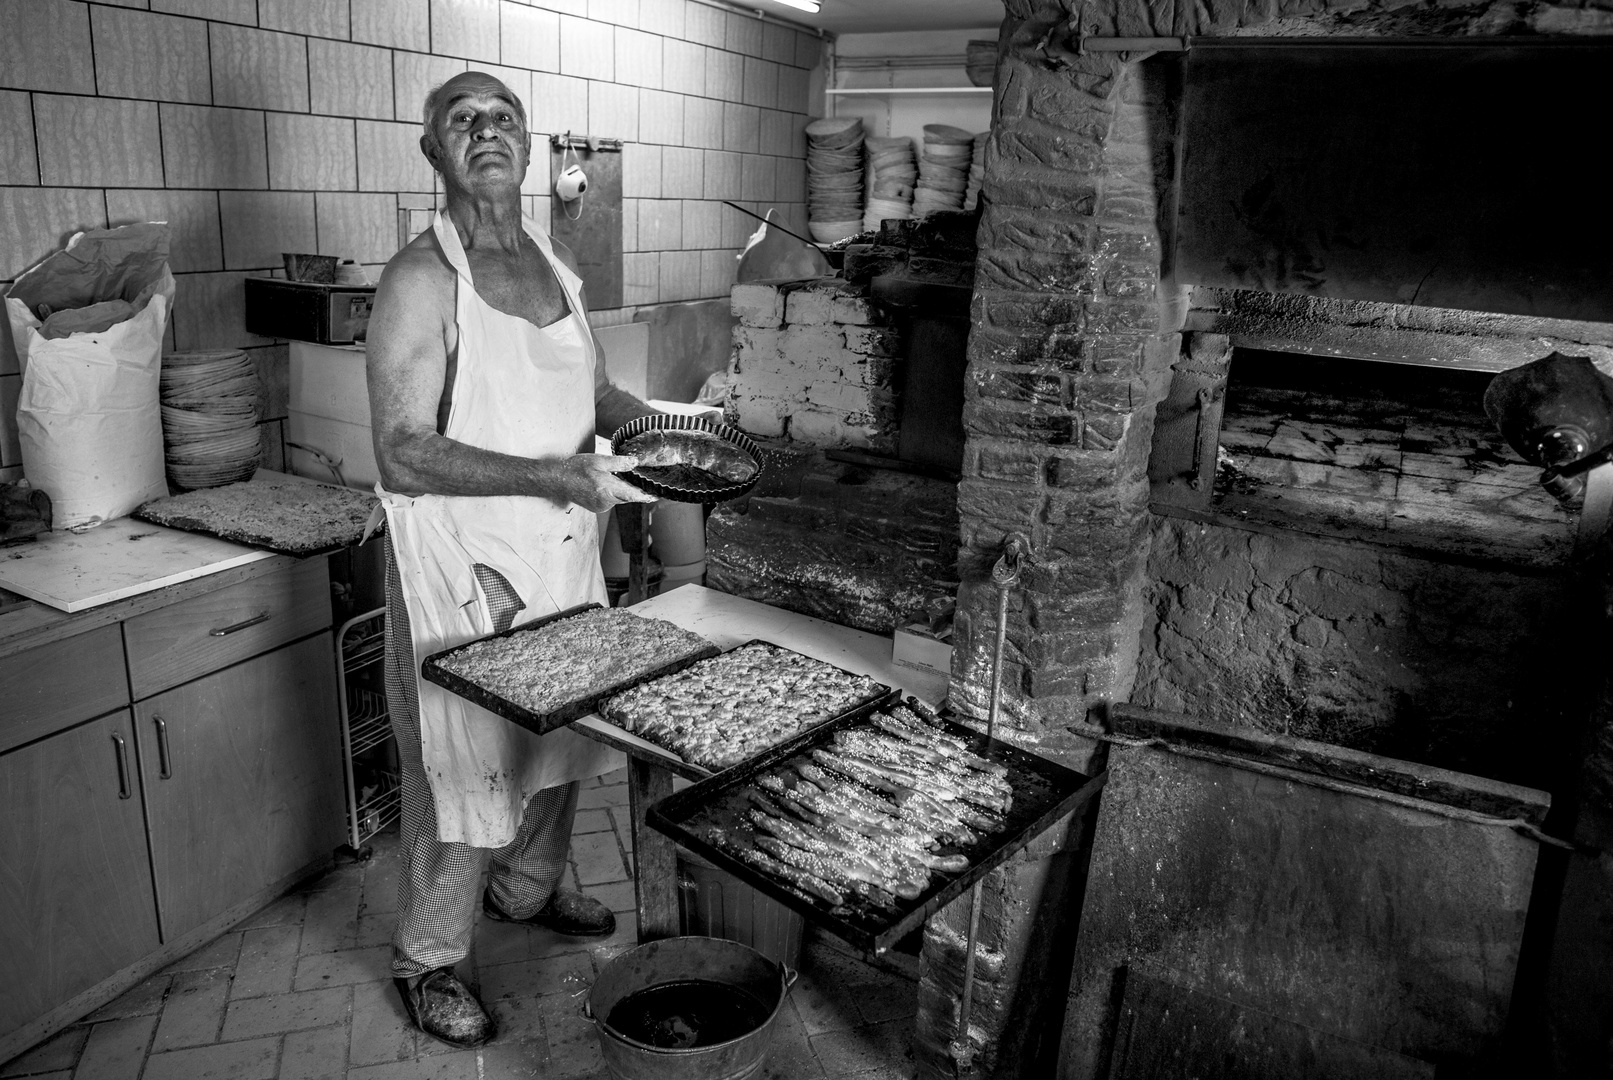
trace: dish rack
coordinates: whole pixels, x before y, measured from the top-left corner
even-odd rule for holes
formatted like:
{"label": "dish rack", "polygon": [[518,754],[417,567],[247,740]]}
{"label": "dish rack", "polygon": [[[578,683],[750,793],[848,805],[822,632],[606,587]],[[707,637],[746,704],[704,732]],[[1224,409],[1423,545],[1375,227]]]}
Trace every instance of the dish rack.
{"label": "dish rack", "polygon": [[340,713],[345,766],[348,844],[358,853],[365,842],[397,819],[401,808],[397,757],[383,685],[383,664],[386,636],[385,607],[380,607],[354,617],[343,623],[336,637],[338,662],[341,679]]}

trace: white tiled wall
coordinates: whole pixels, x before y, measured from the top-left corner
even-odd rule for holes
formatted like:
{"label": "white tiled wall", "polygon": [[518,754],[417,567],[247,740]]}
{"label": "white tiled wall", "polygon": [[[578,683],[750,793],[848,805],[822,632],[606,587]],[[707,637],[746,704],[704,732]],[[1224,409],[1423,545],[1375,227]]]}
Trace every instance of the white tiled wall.
{"label": "white tiled wall", "polygon": [[[240,281],[279,266],[281,251],[299,249],[359,258],[375,273],[397,248],[400,209],[409,230],[423,228],[435,203],[433,173],[418,150],[420,104],[428,88],[467,68],[491,71],[523,96],[536,135],[569,131],[624,140],[624,310],[598,313],[601,325],[628,321],[633,307],[727,295],[738,251],[755,222],[717,201],[730,198],[804,227],[804,140],[810,68],[820,62],[818,37],[696,0],[219,0],[0,0],[0,288],[84,227],[168,219],[178,291],[169,340],[172,348],[250,347],[266,371],[284,360],[284,347],[244,332]],[[12,410],[20,378],[8,334],[0,332],[0,480],[13,477],[18,460]],[[548,219],[544,152],[525,190],[529,213]]]}

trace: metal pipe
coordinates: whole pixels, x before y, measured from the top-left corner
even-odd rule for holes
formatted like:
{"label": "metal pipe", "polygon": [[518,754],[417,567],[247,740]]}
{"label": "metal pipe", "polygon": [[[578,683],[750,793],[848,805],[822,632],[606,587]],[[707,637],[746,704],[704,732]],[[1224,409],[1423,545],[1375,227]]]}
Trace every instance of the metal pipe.
{"label": "metal pipe", "polygon": [[1078,40],[1078,52],[1186,52],[1189,48],[1189,39],[1185,37],[1118,37],[1106,38],[1082,37]]}
{"label": "metal pipe", "polygon": [[[997,621],[989,699],[986,737],[993,738],[1000,707],[1003,659],[1006,644],[1009,590],[1017,581],[1022,556],[1028,552],[1028,542],[1017,534],[1011,534],[1005,542],[1003,553],[992,567],[992,580],[998,587]],[[969,1070],[974,1052],[969,1040],[969,1025],[971,1017],[976,948],[983,879],[972,886],[963,979],[956,1030],[949,1049],[960,1074]]]}

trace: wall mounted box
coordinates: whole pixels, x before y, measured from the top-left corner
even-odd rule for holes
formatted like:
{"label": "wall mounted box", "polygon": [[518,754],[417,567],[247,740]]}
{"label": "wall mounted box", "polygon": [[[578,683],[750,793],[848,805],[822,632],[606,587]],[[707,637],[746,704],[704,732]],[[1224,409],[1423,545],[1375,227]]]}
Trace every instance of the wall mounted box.
{"label": "wall mounted box", "polygon": [[245,321],[248,332],[270,337],[287,338],[323,344],[349,344],[364,340],[376,290],[374,286],[337,285],[290,281],[282,279],[249,277],[245,279]]}

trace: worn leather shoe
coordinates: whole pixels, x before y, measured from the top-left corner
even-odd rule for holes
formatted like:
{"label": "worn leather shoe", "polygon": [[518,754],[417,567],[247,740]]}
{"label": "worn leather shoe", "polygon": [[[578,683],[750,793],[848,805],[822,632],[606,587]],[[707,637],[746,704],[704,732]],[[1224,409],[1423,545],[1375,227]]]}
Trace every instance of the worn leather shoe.
{"label": "worn leather shoe", "polygon": [[614,932],[616,924],[615,916],[603,903],[574,891],[556,888],[545,905],[529,917],[519,918],[506,914],[497,905],[489,888],[483,894],[483,911],[488,918],[498,921],[518,923],[539,927],[570,936],[605,936]]}
{"label": "worn leather shoe", "polygon": [[448,966],[430,971],[419,977],[393,979],[411,1021],[418,1029],[446,1044],[459,1048],[475,1048],[490,1042],[497,1035],[495,1022],[472,992]]}

